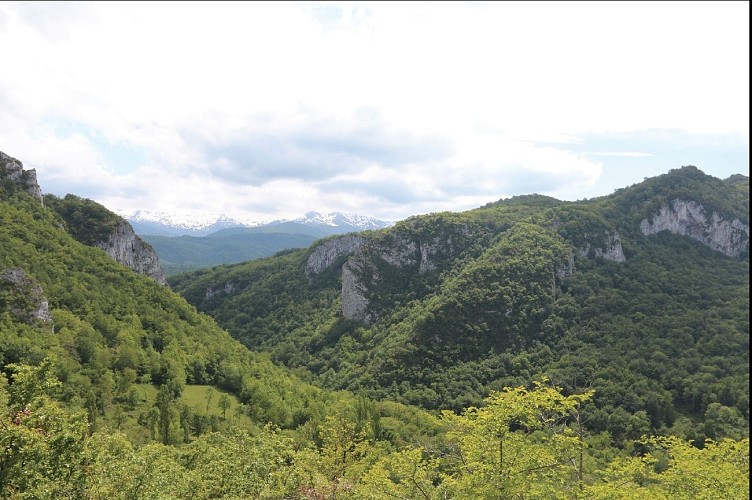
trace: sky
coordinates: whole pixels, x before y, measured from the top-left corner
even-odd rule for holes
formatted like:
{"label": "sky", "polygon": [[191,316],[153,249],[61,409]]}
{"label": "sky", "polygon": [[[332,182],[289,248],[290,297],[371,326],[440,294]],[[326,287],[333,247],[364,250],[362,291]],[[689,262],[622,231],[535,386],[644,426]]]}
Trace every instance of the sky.
{"label": "sky", "polygon": [[186,215],[223,214],[243,220],[265,221],[295,218],[309,211],[353,213],[391,221],[426,213],[467,210],[510,196],[537,193],[571,201],[600,196],[685,165],[693,165],[720,179],[749,170],[749,2],[606,2],[133,2],[0,2],[0,150],[36,170],[42,191],[60,196],[70,193],[94,200],[123,215],[138,210]]}

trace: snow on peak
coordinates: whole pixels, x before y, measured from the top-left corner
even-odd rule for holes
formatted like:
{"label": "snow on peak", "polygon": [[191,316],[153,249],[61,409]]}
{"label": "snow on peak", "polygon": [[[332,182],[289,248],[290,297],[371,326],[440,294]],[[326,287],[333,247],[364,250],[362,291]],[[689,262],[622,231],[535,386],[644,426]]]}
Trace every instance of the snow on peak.
{"label": "snow on peak", "polygon": [[187,213],[138,210],[130,213],[119,211],[120,215],[133,224],[137,225],[144,234],[152,234],[145,231],[159,231],[155,234],[166,232],[170,234],[181,235],[203,236],[222,229],[234,227],[246,227],[251,228],[290,222],[294,222],[305,225],[329,228],[336,233],[385,228],[394,224],[365,216],[335,212],[324,214],[314,211],[307,212],[304,216],[295,219],[279,220],[268,222],[236,219],[225,214],[209,213]]}
{"label": "snow on peak", "polygon": [[260,223],[253,221],[243,221],[232,218],[224,214],[206,213],[153,212],[144,210],[136,210],[136,212],[121,214],[124,218],[132,222],[152,223],[162,225],[169,227],[190,230],[199,230],[211,227],[217,225],[225,227],[236,226],[251,226],[260,225]]}
{"label": "snow on peak", "polygon": [[302,217],[293,220],[293,221],[309,225],[323,225],[336,227],[345,226],[353,227],[363,229],[376,229],[386,227],[388,223],[370,217],[354,214],[338,212],[332,212],[324,214],[314,211],[309,211]]}

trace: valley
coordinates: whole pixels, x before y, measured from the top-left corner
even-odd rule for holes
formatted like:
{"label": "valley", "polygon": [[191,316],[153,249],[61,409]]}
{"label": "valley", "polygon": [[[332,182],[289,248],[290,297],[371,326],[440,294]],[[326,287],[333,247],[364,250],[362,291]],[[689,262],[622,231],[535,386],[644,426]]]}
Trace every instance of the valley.
{"label": "valley", "polygon": [[570,202],[539,195],[511,197],[468,211],[415,216],[383,228],[354,233],[316,236],[312,243],[255,259],[163,276],[156,246],[140,238],[123,218],[89,199],[43,195],[34,172],[4,153],[0,160],[0,479],[0,496],[11,498],[459,498],[745,498],[749,486],[749,180],[745,175],[718,180],[689,165],[595,199]]}

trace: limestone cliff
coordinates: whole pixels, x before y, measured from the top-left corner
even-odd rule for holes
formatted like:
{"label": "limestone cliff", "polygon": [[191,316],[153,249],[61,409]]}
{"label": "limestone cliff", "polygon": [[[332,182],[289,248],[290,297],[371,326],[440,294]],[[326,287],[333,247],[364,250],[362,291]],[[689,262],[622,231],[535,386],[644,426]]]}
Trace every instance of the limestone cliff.
{"label": "limestone cliff", "polygon": [[591,245],[589,242],[579,249],[579,254],[584,257],[601,257],[608,260],[620,263],[625,262],[626,258],[623,251],[621,240],[619,233],[615,231],[605,231],[602,236],[598,238],[601,241],[596,245]]}
{"label": "limestone cliff", "polygon": [[[48,194],[49,208],[65,220],[66,230],[81,243],[101,248],[117,261],[129,267],[134,271],[151,277],[162,285],[166,285],[166,279],[160,265],[158,257],[153,248],[138,237],[128,222],[95,202],[69,194],[63,200]],[[44,199],[34,169],[24,170],[20,161],[0,151],[0,181],[10,182],[11,188],[24,191],[44,205]]]}
{"label": "limestone cliff", "polygon": [[307,276],[319,274],[328,269],[344,256],[351,254],[368,241],[365,236],[354,234],[345,235],[328,239],[315,246],[306,260],[305,269]]}
{"label": "limestone cliff", "polygon": [[102,249],[115,260],[136,272],[150,277],[162,285],[166,285],[166,278],[161,267],[158,256],[151,246],[138,237],[129,223],[122,218],[116,225],[115,229],[107,240],[98,242],[95,246]]}
{"label": "limestone cliff", "polygon": [[715,212],[708,217],[703,206],[693,201],[676,199],[669,204],[663,205],[659,211],[653,215],[652,220],[645,219],[640,222],[640,230],[645,235],[651,235],[663,231],[669,231],[675,234],[687,236],[705,245],[730,257],[738,257],[749,248],[749,226],[743,223],[739,219],[725,220]]}
{"label": "limestone cliff", "polygon": [[[375,315],[369,311],[369,301],[367,295],[367,287],[362,278],[364,262],[352,259],[342,267],[342,287],[341,291],[342,313],[345,318],[370,324],[375,320]],[[376,274],[371,277],[379,279]]]}
{"label": "limestone cliff", "polygon": [[450,262],[461,250],[465,245],[460,241],[469,235],[469,227],[464,224],[446,224],[431,229],[424,227],[422,222],[416,220],[407,223],[358,246],[342,268],[342,285],[341,292],[342,312],[344,317],[370,324],[378,319],[378,313],[373,306],[373,294],[377,294],[382,302],[389,303],[391,290],[399,290],[399,282],[414,276],[438,270],[442,263]]}
{"label": "limestone cliff", "polygon": [[9,268],[0,273],[0,312],[7,311],[24,322],[29,323],[38,320],[45,322],[51,322],[52,318],[50,313],[48,301],[43,292],[41,286],[21,269],[17,268]]}
{"label": "limestone cliff", "polygon": [[0,179],[8,179],[14,183],[18,188],[27,193],[43,204],[43,198],[41,190],[38,184],[35,169],[24,170],[23,165],[20,161],[7,155],[0,151]]}
{"label": "limestone cliff", "polygon": [[218,288],[214,288],[210,287],[205,290],[204,296],[204,300],[207,300],[221,293],[228,295],[232,294],[236,289],[236,285],[232,282],[228,282],[222,287]]}
{"label": "limestone cliff", "polygon": [[46,195],[47,208],[61,217],[64,222],[64,229],[80,243],[102,249],[112,258],[136,272],[151,277],[164,286],[167,282],[157,255],[153,248],[136,235],[130,223],[100,204],[91,200],[69,194],[62,198],[51,195]]}

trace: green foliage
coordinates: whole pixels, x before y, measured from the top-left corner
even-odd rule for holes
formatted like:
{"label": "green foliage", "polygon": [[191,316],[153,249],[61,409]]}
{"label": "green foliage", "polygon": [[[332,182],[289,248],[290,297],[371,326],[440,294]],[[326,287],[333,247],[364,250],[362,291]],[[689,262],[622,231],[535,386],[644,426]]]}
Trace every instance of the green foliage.
{"label": "green foliage", "polygon": [[269,256],[289,248],[305,248],[312,244],[315,239],[313,236],[301,234],[271,233],[251,233],[247,234],[231,234],[219,236],[195,237],[190,236],[172,237],[145,235],[141,238],[150,244],[159,256],[165,275],[169,276],[197,269],[215,266],[225,263],[237,263]]}
{"label": "green foliage", "polygon": [[70,194],[61,199],[48,193],[44,198],[45,205],[61,217],[67,230],[75,239],[84,244],[92,246],[107,241],[114,232],[121,218],[96,202]]}
{"label": "green foliage", "polygon": [[[38,366],[16,365],[10,386],[3,376],[0,382],[0,497],[15,498],[168,498],[351,499],[420,498],[742,498],[749,486],[749,440],[708,442],[700,450],[677,438],[643,438],[635,444],[641,449],[632,455],[614,452],[607,440],[590,439],[579,418],[582,406],[592,397],[592,392],[567,396],[544,380],[531,388],[506,388],[487,397],[484,406],[468,408],[460,414],[445,411],[442,419],[447,430],[437,441],[392,449],[374,433],[376,406],[365,400],[334,403],[330,414],[317,426],[304,425],[309,432],[290,434],[269,425],[252,433],[233,427],[202,434],[179,446],[151,442],[136,446],[119,431],[95,431],[89,436],[85,413],[67,411],[47,394],[63,385],[51,374],[55,366],[48,358]],[[160,411],[175,402],[164,385],[157,393],[156,421],[160,419]],[[30,398],[22,410],[17,405]]]}
{"label": "green foliage", "polygon": [[651,178],[640,184],[617,190],[608,200],[602,200],[608,213],[618,217],[617,212],[641,219],[652,217],[663,205],[670,203],[677,199],[694,201],[703,206],[708,217],[715,211],[721,218],[731,220],[737,218],[745,224],[749,225],[749,190],[735,188],[744,183],[737,178],[727,182],[707,175],[692,165],[670,170],[667,174]]}
{"label": "green foliage", "polygon": [[0,401],[0,434],[0,496],[7,498],[40,498],[49,499],[65,497],[72,498],[81,496],[84,480],[84,461],[82,456],[85,443],[86,423],[80,412],[69,412],[53,401],[49,395],[61,385],[52,373],[52,361],[46,358],[38,367],[23,365],[11,365],[6,367],[14,372],[9,387],[0,387],[8,391]]}
{"label": "green foliage", "polygon": [[593,392],[565,397],[557,389],[538,383],[533,391],[520,387],[491,394],[482,408],[471,407],[458,416],[450,412],[443,413],[450,426],[447,438],[456,444],[453,450],[455,463],[445,483],[451,496],[461,498],[564,498],[572,495],[574,486],[582,477],[582,461],[578,460],[585,447],[584,438],[569,426],[567,421],[575,416],[583,403],[592,397]]}
{"label": "green foliage", "polygon": [[[112,216],[81,199],[49,200],[73,218],[67,221],[22,193],[6,191],[0,206],[0,270],[20,268],[50,304],[53,322],[23,321],[10,311],[24,296],[4,291],[0,320],[0,496],[4,498],[610,498],[745,498],[748,493],[749,345],[749,256],[731,260],[691,240],[667,233],[644,239],[635,225],[665,200],[692,195],[721,215],[743,219],[748,202],[740,179],[718,182],[689,167],[602,199],[569,204],[538,196],[497,203],[471,212],[417,217],[371,235],[362,255],[384,285],[372,295],[378,322],[368,325],[343,319],[337,271],[315,280],[305,275],[306,250],[284,251],[271,258],[173,277],[170,284],[246,344],[266,353],[251,352],[181,297],[78,241],[105,235]],[[620,233],[628,261],[616,264],[595,255],[611,230]],[[412,265],[400,265],[381,257],[396,245],[413,253]],[[79,219],[94,225],[72,238],[73,226]],[[406,403],[444,411],[441,417]],[[424,254],[434,260],[420,268]]]}
{"label": "green foliage", "polygon": [[[583,411],[595,432],[608,431],[622,445],[644,432],[677,433],[695,441],[748,436],[749,402],[749,255],[731,259],[688,238],[664,232],[645,238],[638,225],[674,199],[693,200],[726,219],[748,221],[749,201],[743,178],[720,181],[687,166],[597,199],[566,203],[539,195],[516,197],[460,214],[442,213],[410,218],[386,230],[374,232],[355,259],[375,323],[363,324],[341,318],[340,273],[345,256],[320,279],[309,279],[304,271],[307,252],[293,251],[277,257],[172,277],[171,286],[250,348],[267,352],[271,358],[324,387],[350,390],[375,399],[389,399],[430,409],[476,407],[490,391],[521,384],[545,374],[570,393],[595,387],[597,395]],[[603,257],[618,233],[627,262],[616,263]],[[427,257],[432,265],[419,267]]]}
{"label": "green foliage", "polygon": [[[6,314],[0,315],[0,367],[13,363],[38,363],[49,353],[57,354],[59,375],[66,383],[60,399],[88,408],[93,426],[102,417],[110,418],[110,412],[131,399],[126,382],[118,388],[116,382],[128,377],[167,386],[173,399],[179,397],[186,384],[213,384],[240,397],[245,405],[255,398],[248,408],[263,424],[268,420],[286,427],[293,426],[293,415],[310,412],[319,391],[302,383],[261,356],[249,352],[218,327],[211,319],[198,313],[181,298],[148,278],[132,273],[97,249],[82,245],[58,227],[54,214],[38,205],[0,203],[0,238],[6,244],[0,268],[20,268],[38,283],[49,302],[53,318],[53,324],[25,324]],[[92,206],[74,197],[51,202],[73,209]],[[92,218],[99,212],[82,210]],[[284,393],[277,393],[277,387],[284,387]]]}
{"label": "green foliage", "polygon": [[642,440],[647,452],[639,456],[622,458],[611,463],[607,469],[598,473],[601,479],[585,488],[585,498],[641,498],[652,499],[691,498],[696,499],[749,498],[749,438],[740,441],[726,440],[716,442],[709,440],[699,449],[676,437],[655,437]]}

